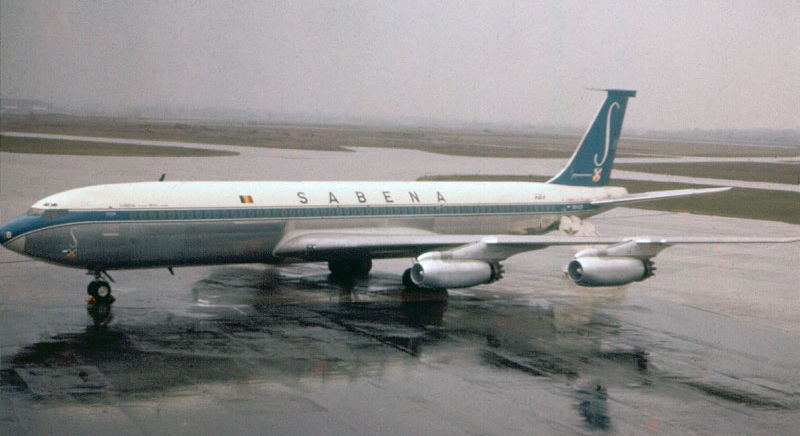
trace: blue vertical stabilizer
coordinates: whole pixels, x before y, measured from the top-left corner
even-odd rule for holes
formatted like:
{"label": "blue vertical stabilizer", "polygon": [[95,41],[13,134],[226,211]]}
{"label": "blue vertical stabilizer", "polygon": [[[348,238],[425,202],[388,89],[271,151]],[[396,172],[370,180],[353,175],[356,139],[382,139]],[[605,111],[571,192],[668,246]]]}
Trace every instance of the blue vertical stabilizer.
{"label": "blue vertical stabilizer", "polygon": [[620,135],[628,98],[635,97],[637,91],[625,90],[606,90],[607,97],[595,119],[583,137],[581,142],[568,164],[555,176],[546,183],[563,185],[596,187],[608,185],[609,182],[617,145]]}

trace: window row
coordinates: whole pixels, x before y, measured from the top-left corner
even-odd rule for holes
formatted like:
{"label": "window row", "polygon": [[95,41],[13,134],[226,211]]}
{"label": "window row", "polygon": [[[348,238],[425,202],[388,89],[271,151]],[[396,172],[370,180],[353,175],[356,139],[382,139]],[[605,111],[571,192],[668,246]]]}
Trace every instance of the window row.
{"label": "window row", "polygon": [[130,212],[130,220],[171,220],[232,219],[281,218],[352,216],[421,215],[476,214],[537,213],[564,211],[564,205],[497,205],[463,206],[406,206],[384,207],[332,207],[316,208],[232,209],[134,211]]}

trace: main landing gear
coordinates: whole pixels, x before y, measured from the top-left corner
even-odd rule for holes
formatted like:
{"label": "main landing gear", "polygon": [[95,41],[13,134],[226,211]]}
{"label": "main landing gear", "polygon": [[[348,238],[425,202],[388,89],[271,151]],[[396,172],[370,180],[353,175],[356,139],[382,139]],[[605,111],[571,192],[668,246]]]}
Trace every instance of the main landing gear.
{"label": "main landing gear", "polygon": [[89,271],[89,275],[94,275],[95,279],[87,287],[87,292],[89,296],[88,302],[91,304],[112,304],[115,300],[111,293],[111,287],[109,283],[103,279],[103,274],[113,283],[113,279],[104,271]]}
{"label": "main landing gear", "polygon": [[361,259],[354,259],[334,260],[328,261],[328,268],[333,276],[339,278],[351,278],[368,274],[372,267],[372,260],[368,258]]}

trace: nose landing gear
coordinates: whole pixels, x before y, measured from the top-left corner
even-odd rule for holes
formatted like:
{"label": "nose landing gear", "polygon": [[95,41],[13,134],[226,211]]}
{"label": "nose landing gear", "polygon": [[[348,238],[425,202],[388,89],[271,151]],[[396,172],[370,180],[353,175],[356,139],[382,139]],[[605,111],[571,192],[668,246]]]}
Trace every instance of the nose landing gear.
{"label": "nose landing gear", "polygon": [[[115,300],[111,293],[111,287],[108,281],[114,282],[113,278],[105,271],[95,270],[91,270],[86,274],[94,276],[94,280],[87,285],[87,292],[89,296],[86,301],[87,303],[87,311],[93,320],[96,327],[108,325],[112,319],[111,305]],[[104,275],[109,281],[104,280]]]}
{"label": "nose landing gear", "polygon": [[115,300],[111,293],[111,287],[109,283],[103,279],[103,274],[113,283],[113,279],[104,271],[89,271],[89,275],[94,275],[95,279],[87,286],[87,292],[89,296],[88,303],[93,304],[104,304],[111,305]]}

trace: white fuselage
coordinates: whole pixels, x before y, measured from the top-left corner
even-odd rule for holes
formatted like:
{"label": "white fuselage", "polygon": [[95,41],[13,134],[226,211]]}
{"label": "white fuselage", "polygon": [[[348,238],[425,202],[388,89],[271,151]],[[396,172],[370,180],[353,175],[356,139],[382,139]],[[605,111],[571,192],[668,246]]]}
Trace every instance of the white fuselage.
{"label": "white fuselage", "polygon": [[618,198],[628,194],[624,188],[603,187],[595,188],[516,182],[145,182],[92,186],[58,193],[37,202],[28,213],[6,226],[5,245],[27,255],[63,265],[96,270],[206,264],[255,262],[276,263],[287,261],[273,256],[275,245],[289,232],[316,229],[399,228],[444,234],[538,234],[550,231],[563,215],[586,217],[601,211],[592,201]]}

